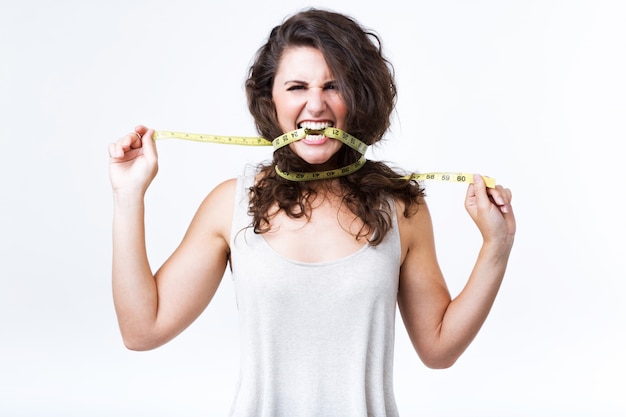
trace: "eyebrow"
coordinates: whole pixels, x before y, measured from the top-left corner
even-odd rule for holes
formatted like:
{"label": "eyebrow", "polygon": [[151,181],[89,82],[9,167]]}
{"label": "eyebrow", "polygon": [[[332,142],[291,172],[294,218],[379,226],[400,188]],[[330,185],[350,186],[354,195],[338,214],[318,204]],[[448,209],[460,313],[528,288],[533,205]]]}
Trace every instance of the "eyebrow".
{"label": "eyebrow", "polygon": [[[309,83],[304,81],[298,80],[286,80],[283,85],[293,84],[297,84],[308,85]],[[327,86],[330,84],[336,83],[338,81],[335,79],[331,79],[331,80],[324,82],[323,86]]]}

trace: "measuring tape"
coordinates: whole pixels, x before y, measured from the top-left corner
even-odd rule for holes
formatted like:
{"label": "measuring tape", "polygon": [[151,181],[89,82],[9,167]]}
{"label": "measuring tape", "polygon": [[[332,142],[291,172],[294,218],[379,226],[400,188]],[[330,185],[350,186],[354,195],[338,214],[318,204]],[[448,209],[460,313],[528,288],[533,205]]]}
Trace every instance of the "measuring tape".
{"label": "measuring tape", "polygon": [[[400,178],[405,179],[409,179],[417,181],[432,180],[443,181],[448,182],[469,183],[473,183],[473,174],[469,173],[436,172],[426,173],[420,174],[414,173]],[[483,179],[487,188],[495,188],[496,183],[495,179],[487,176],[482,176]]]}
{"label": "measuring tape", "polygon": [[[226,136],[166,131],[160,130],[154,132],[153,139],[178,139],[201,142],[250,146],[273,146],[276,150],[302,139],[311,134],[317,135],[322,134],[327,137],[338,140],[361,153],[361,157],[353,164],[337,169],[315,172],[289,172],[281,170],[278,166],[274,166],[277,174],[283,178],[293,181],[308,181],[341,177],[357,171],[366,164],[366,160],[364,156],[369,146],[353,136],[339,129],[329,127],[318,130],[303,128],[288,132],[276,138],[272,141],[259,137]],[[473,183],[473,174],[469,173],[435,172],[429,173],[414,173],[397,179],[419,181],[434,180],[438,181],[464,183]],[[496,184],[495,178],[483,176],[487,188],[494,188]]]}
{"label": "measuring tape", "polygon": [[265,146],[272,145],[272,142],[260,137],[249,137],[227,136],[222,136],[203,134],[199,134],[168,131],[155,131],[152,139],[179,139],[200,142],[227,144],[253,146]]}

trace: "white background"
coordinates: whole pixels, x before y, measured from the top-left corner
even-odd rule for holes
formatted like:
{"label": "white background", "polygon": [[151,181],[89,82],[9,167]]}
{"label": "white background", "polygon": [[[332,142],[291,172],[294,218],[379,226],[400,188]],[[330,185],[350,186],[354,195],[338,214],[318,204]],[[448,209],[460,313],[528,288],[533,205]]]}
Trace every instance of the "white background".
{"label": "white background", "polygon": [[[316,5],[347,13],[380,34],[398,75],[399,101],[389,141],[368,155],[413,171],[478,171],[513,189],[518,234],[503,287],[490,316],[474,343],[450,370],[425,369],[413,351],[398,318],[395,377],[397,403],[403,416],[625,416],[626,348],[624,295],[626,288],[623,148],[626,107],[626,8],[623,1],[488,1],[388,1],[339,0],[317,3],[277,0],[255,1],[51,1],[3,0],[0,6],[0,416],[223,416],[228,412],[238,368],[237,315],[230,278],[226,276],[212,304],[190,328],[171,343],[151,352],[129,352],[123,347],[113,310],[110,282],[111,211],[107,145],[140,123],[159,129],[234,135],[256,135],[245,104],[243,84],[251,59],[273,26],[303,6]],[[158,267],[178,243],[201,199],[220,181],[241,173],[244,165],[269,158],[272,150],[176,141],[159,141],[160,171],[147,196],[147,237],[152,267]],[[463,207],[465,185],[428,183],[441,264],[453,293],[461,290],[481,241]]]}

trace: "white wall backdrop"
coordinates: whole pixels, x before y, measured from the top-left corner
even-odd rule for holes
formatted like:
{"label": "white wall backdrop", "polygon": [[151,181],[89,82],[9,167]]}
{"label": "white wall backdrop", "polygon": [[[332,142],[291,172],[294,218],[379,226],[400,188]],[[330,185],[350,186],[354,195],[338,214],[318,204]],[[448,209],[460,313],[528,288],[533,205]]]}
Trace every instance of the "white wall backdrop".
{"label": "white wall backdrop", "polygon": [[[237,315],[231,283],[227,275],[212,304],[188,330],[166,346],[150,352],[129,352],[123,347],[115,319],[110,289],[111,199],[107,167],[107,144],[140,123],[159,129],[237,135],[256,135],[245,104],[243,84],[251,58],[271,29],[286,16],[306,6],[321,6],[348,13],[379,33],[398,73],[399,102],[390,140],[369,155],[411,170],[478,171],[513,189],[518,233],[507,276],[492,312],[476,341],[452,369],[432,371],[424,367],[414,353],[398,318],[395,378],[397,402],[403,416],[622,416],[626,414],[626,308],[623,302],[626,288],[623,148],[626,107],[626,4],[620,0],[428,1],[385,1],[339,0],[322,2],[284,1],[54,1],[2,0],[0,14],[0,416],[224,416],[230,406],[238,365]],[[147,196],[147,232],[151,263],[157,268],[178,243],[201,199],[220,181],[240,173],[245,164],[269,158],[271,150],[172,141],[159,142],[160,171]],[[453,293],[461,289],[477,252],[480,237],[463,209],[464,185],[427,183],[440,259]]]}

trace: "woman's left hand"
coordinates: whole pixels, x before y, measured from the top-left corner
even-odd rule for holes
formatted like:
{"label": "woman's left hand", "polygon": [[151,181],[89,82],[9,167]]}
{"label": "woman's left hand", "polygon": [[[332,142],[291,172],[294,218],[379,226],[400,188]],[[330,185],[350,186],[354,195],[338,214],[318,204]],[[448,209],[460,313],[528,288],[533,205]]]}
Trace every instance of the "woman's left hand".
{"label": "woman's left hand", "polygon": [[512,194],[510,190],[499,185],[494,188],[487,188],[481,175],[475,174],[473,178],[473,184],[470,184],[468,188],[465,203],[465,208],[479,229],[485,242],[495,242],[512,244],[516,229],[515,217],[511,205]]}

